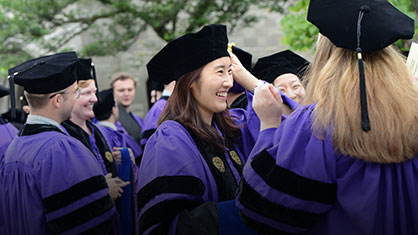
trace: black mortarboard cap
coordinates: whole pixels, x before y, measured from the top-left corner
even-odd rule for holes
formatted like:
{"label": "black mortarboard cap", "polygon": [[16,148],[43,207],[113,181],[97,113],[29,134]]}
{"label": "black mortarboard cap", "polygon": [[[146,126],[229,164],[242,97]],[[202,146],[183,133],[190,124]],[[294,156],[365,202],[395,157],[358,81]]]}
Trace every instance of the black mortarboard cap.
{"label": "black mortarboard cap", "polygon": [[13,117],[16,104],[15,98],[14,85],[15,83],[23,87],[28,93],[41,94],[46,94],[62,90],[68,87],[76,81],[76,70],[79,64],[78,58],[75,52],[64,52],[32,59],[12,68],[8,70],[9,76],[11,101],[12,105],[12,117]]}
{"label": "black mortarboard cap", "polygon": [[3,96],[9,95],[9,92],[10,94],[9,88],[5,87],[1,85],[0,86],[0,98],[5,97]]}
{"label": "black mortarboard cap", "polygon": [[151,59],[147,65],[149,79],[167,84],[174,80],[178,79],[185,74],[201,67],[212,61],[225,56],[229,56],[227,49],[228,38],[226,31],[226,26],[222,25],[206,25],[199,31],[195,33],[188,33],[170,42],[164,47]]}
{"label": "black mortarboard cap", "polygon": [[352,50],[357,50],[357,26],[359,13],[362,8],[365,13],[361,21],[361,37],[360,48],[364,51],[371,51],[383,49],[399,39],[410,39],[414,34],[414,21],[385,0],[311,0],[309,6],[307,20],[318,27],[319,32],[331,40],[336,46]]}
{"label": "black mortarboard cap", "polygon": [[267,81],[265,82],[273,83],[276,78],[282,74],[291,73],[296,75],[301,79],[305,70],[309,64],[309,61],[298,55],[289,50],[286,50],[258,59],[252,71],[254,75],[258,78]]}
{"label": "black mortarboard cap", "polygon": [[[93,63],[91,58],[80,58],[79,61],[80,64],[77,70],[77,75],[78,81],[80,81],[92,79],[94,80],[96,88],[96,95],[98,94],[99,90],[94,63]],[[100,99],[99,96],[98,99]]]}
{"label": "black mortarboard cap", "polygon": [[23,86],[28,93],[41,94],[47,94],[65,89],[76,81],[76,76],[75,72],[78,65],[78,58],[75,52],[66,52],[37,58],[30,60],[8,70],[9,77],[14,77],[14,83]]}
{"label": "black mortarboard cap", "polygon": [[309,6],[307,19],[313,24],[317,26],[320,33],[330,39],[336,46],[356,51],[358,55],[360,86],[361,122],[362,129],[365,131],[370,131],[370,123],[368,115],[367,100],[365,83],[364,66],[361,51],[371,51],[380,50],[400,39],[409,39],[413,37],[414,33],[414,21],[385,0],[311,0]]}
{"label": "black mortarboard cap", "polygon": [[98,93],[98,100],[94,105],[93,110],[95,114],[95,116],[100,116],[112,110],[112,106],[113,108],[115,105],[115,103],[113,93],[113,89],[111,88],[109,88]]}
{"label": "black mortarboard cap", "polygon": [[80,58],[79,61],[80,61],[80,65],[77,70],[77,75],[78,81],[85,80],[94,79],[95,81],[95,77],[94,77],[92,72],[94,67],[91,58]]}

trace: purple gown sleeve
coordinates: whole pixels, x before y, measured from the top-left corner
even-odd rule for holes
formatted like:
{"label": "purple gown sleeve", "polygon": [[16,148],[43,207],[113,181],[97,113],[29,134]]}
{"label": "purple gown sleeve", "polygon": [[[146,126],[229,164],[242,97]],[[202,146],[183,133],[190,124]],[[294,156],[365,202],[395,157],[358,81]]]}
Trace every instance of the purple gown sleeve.
{"label": "purple gown sleeve", "polygon": [[0,137],[1,135],[0,142],[0,163],[3,158],[6,151],[9,145],[12,141],[15,136],[17,135],[18,131],[11,123],[8,123],[4,124],[0,124]]}
{"label": "purple gown sleeve", "polygon": [[141,146],[144,148],[150,136],[154,133],[157,128],[158,124],[158,120],[159,116],[162,112],[168,100],[164,99],[159,99],[151,108],[147,114],[144,120],[142,131]]}
{"label": "purple gown sleeve", "polygon": [[[257,115],[252,106],[253,102],[253,93],[246,91],[246,93],[248,104],[246,110],[239,108],[235,108],[230,110],[230,114],[234,119],[237,125],[241,127],[241,134],[242,138],[240,140],[239,149],[243,154],[246,159],[249,156],[251,151],[252,150],[257,139],[260,131],[260,120]],[[300,105],[288,97],[284,93],[280,92],[283,102],[289,105],[294,111]],[[281,118],[282,119],[282,123],[286,120],[287,116],[283,114]]]}
{"label": "purple gown sleeve", "polygon": [[260,135],[243,172],[243,176],[239,194],[237,198],[237,205],[240,209],[245,220],[251,225],[264,232],[281,231],[296,233],[305,231],[315,225],[332,206],[336,199],[336,175],[335,171],[336,163],[332,146],[315,137],[311,132],[311,114],[313,107],[299,109],[286,120],[275,133],[275,129],[266,129]]}

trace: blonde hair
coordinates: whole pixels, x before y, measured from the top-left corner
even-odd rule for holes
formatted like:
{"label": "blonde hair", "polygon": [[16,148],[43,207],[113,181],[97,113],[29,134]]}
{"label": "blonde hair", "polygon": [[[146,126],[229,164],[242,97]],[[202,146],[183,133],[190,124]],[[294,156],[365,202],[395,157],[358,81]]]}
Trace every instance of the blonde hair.
{"label": "blonde hair", "polygon": [[86,88],[87,87],[93,82],[94,82],[94,79],[89,79],[87,80],[81,80],[77,82],[78,86],[78,87],[82,88]]}
{"label": "blonde hair", "polygon": [[418,90],[414,85],[412,76],[406,66],[404,58],[391,46],[379,51],[369,52],[363,52],[368,107],[371,130],[365,133],[361,128],[361,118],[358,62],[356,52],[337,47],[324,36],[320,36],[318,40],[317,49],[314,62],[307,75],[308,82],[304,104],[317,103],[313,113],[314,122],[312,130],[319,137],[323,137],[331,127],[334,148],[341,153],[369,161],[381,163],[394,163],[413,158],[418,151]]}
{"label": "blonde hair", "polygon": [[130,74],[122,72],[117,72],[119,73],[114,74],[111,79],[111,83],[110,84],[113,89],[114,87],[115,82],[119,81],[120,80],[122,81],[130,79],[134,82],[134,87],[136,87],[136,82],[135,80]]}

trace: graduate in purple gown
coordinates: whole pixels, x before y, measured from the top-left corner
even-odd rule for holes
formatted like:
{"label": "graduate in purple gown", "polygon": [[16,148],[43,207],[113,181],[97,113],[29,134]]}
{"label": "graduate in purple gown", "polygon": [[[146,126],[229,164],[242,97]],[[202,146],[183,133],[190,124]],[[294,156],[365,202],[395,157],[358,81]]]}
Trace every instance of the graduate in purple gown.
{"label": "graduate in purple gown", "polygon": [[305,91],[304,87],[302,83],[302,79],[306,70],[310,63],[305,59],[289,50],[285,50],[268,56],[263,57],[258,59],[252,71],[252,72],[256,77],[272,84],[276,87],[287,96],[300,104],[302,102],[305,95]]}
{"label": "graduate in purple gown", "polygon": [[173,81],[168,84],[163,85],[164,89],[163,89],[161,97],[154,103],[149,111],[145,117],[143,125],[143,130],[141,140],[141,147],[144,149],[147,142],[150,136],[154,133],[158,126],[158,120],[160,115],[164,109],[165,105],[166,107],[167,100],[173,91],[175,86],[176,81]]}
{"label": "graduate in purple gown", "polygon": [[99,92],[98,97],[99,101],[95,103],[93,109],[97,122],[97,126],[109,145],[110,148],[112,149],[120,147],[126,147],[131,149],[135,158],[135,162],[142,154],[142,149],[130,135],[126,134],[125,135],[122,131],[118,131],[115,124],[118,119],[119,113],[118,107],[115,102],[113,94],[112,88]]}
{"label": "graduate in purple gown", "polygon": [[[418,234],[418,171],[418,91],[402,56],[391,44],[397,40],[411,38],[414,34],[414,21],[386,1],[337,0],[331,1],[311,0],[308,12],[308,20],[320,29],[315,59],[309,73],[305,104],[294,111],[279,127],[280,119],[273,120],[270,116],[259,115],[262,126],[257,142],[244,168],[240,191],[236,201],[247,224],[257,229],[260,234],[300,233],[307,234],[384,234]],[[280,100],[272,99],[272,89],[262,86],[255,91],[253,103],[256,113],[265,108],[282,112]]]}
{"label": "graduate in purple gown", "polygon": [[76,102],[73,109],[72,114],[70,119],[63,122],[62,125],[69,134],[75,138],[80,140],[86,147],[90,149],[102,166],[104,176],[110,172],[113,176],[117,176],[116,167],[112,155],[112,150],[99,130],[90,120],[94,118],[93,106],[97,99],[96,93],[97,91],[96,80],[91,73],[92,69],[91,63],[92,63],[91,59],[80,59],[80,65],[77,71],[78,86],[81,88],[81,93],[80,97]]}
{"label": "graduate in purple gown", "polygon": [[[260,127],[251,125],[253,119],[257,117],[253,110],[238,109],[231,111],[227,110],[226,96],[233,83],[231,59],[227,50],[227,42],[226,27],[222,25],[210,25],[202,28],[199,32],[187,34],[170,42],[150,60],[147,66],[149,78],[167,84],[174,80],[178,81],[160,118],[157,130],[149,139],[145,148],[139,171],[140,187],[138,202],[140,221],[140,234],[212,234],[227,233],[233,228],[242,235],[253,232],[243,225],[239,218],[238,211],[234,204],[234,200],[243,165],[254,141],[253,131],[258,133]],[[250,95],[249,102],[253,101]]]}
{"label": "graduate in purple gown", "polygon": [[125,133],[129,134],[139,144],[140,144],[143,122],[142,118],[138,116],[131,112],[131,106],[134,101],[135,97],[136,89],[136,82],[134,78],[129,74],[120,72],[113,75],[110,84],[113,89],[114,93],[115,99],[119,107],[119,119],[116,123],[117,128]]}
{"label": "graduate in purple gown", "polygon": [[[77,140],[65,134],[59,124],[70,116],[73,106],[80,94],[76,81],[75,71],[79,62],[75,52],[66,52],[30,60],[9,70],[9,78],[12,88],[15,83],[23,86],[31,109],[27,122],[9,146],[0,168],[0,223],[2,234],[24,235],[37,234],[109,234],[112,228],[115,209],[113,202],[109,196],[107,185],[100,166],[88,149]],[[12,105],[12,112],[15,107],[13,91],[11,95]]]}
{"label": "graduate in purple gown", "polygon": [[[0,142],[0,163],[2,160],[5,152],[8,146],[13,139],[16,135],[18,131],[11,123],[9,123],[1,117],[0,118],[0,137],[1,135]],[[9,89],[5,87],[0,85],[0,98],[1,98],[9,94]]]}
{"label": "graduate in purple gown", "polygon": [[[113,155],[115,151],[110,147],[105,138],[96,125],[89,121],[94,118],[93,106],[97,100],[96,91],[97,93],[96,83],[96,79],[92,73],[93,68],[91,59],[80,59],[80,65],[77,71],[77,83],[81,90],[81,94],[74,105],[70,119],[61,123],[67,133],[77,139],[87,147],[92,152],[102,169],[102,174],[106,176],[106,179],[110,189],[109,192],[112,199],[117,200],[123,193],[123,187],[129,184],[129,182],[124,182],[118,178],[118,174]],[[119,217],[117,217],[114,227],[116,234],[119,234],[121,230],[119,227]]]}

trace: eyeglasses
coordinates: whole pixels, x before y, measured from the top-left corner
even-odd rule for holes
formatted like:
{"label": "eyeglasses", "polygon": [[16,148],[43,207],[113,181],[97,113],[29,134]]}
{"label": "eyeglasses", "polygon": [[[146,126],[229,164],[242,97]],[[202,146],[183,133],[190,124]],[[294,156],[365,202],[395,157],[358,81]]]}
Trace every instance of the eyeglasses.
{"label": "eyeglasses", "polygon": [[76,98],[79,98],[81,94],[81,89],[82,88],[78,87],[77,88],[75,91],[71,92],[59,92],[54,94],[49,97],[50,99],[59,94],[73,94],[75,95],[76,93]]}

